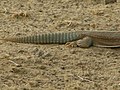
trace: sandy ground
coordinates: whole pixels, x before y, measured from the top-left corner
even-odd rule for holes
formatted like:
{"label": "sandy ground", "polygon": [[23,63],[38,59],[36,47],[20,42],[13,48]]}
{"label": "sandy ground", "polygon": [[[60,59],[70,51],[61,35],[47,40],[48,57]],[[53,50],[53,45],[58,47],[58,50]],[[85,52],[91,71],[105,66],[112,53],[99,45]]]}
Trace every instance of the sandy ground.
{"label": "sandy ground", "polygon": [[[86,48],[68,48],[64,45],[44,45],[22,44],[9,42],[5,42],[1,40],[0,41],[0,90],[120,90],[120,48],[100,48],[96,47]],[[116,31],[114,30],[120,31],[120,3],[116,3],[107,5],[99,5],[101,4],[94,5],[90,5],[83,3],[78,0],[0,0],[0,38],[9,37],[16,37],[36,34],[40,33],[53,32],[75,31],[86,30],[105,30]]]}

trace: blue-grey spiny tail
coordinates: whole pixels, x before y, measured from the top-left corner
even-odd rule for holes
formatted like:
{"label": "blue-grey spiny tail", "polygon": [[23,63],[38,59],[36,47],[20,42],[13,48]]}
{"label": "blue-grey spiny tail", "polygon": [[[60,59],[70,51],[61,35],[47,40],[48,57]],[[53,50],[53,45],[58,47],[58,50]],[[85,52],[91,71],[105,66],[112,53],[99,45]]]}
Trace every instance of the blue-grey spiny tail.
{"label": "blue-grey spiny tail", "polygon": [[77,32],[64,32],[66,33],[63,32],[59,33],[61,32],[57,33],[48,33],[37,35],[30,36],[20,37],[16,38],[18,37],[14,38],[7,38],[3,40],[14,42],[21,43],[25,43],[40,44],[64,44],[64,43],[76,40],[80,39],[79,38],[79,34],[78,36]]}

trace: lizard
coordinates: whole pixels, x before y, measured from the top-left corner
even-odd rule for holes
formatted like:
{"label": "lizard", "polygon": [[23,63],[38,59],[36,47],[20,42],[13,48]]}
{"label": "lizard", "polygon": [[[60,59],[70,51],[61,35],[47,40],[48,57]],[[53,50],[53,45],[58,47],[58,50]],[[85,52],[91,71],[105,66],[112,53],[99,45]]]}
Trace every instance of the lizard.
{"label": "lizard", "polygon": [[109,48],[116,47],[120,47],[120,31],[93,31],[85,30],[87,31],[76,31],[62,32],[50,33],[46,33],[30,36],[19,37],[5,38],[0,40],[2,40],[14,42],[20,43],[24,43],[39,44],[66,44],[68,46],[72,47],[76,47],[87,48],[92,46],[103,47],[111,47]]}

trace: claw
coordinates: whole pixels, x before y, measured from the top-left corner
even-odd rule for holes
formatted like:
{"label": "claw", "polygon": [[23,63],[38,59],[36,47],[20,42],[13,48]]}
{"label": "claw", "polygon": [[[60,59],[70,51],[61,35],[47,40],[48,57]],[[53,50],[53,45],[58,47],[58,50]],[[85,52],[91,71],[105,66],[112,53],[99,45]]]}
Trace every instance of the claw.
{"label": "claw", "polygon": [[65,45],[70,48],[77,47],[77,46],[76,42],[67,42]]}

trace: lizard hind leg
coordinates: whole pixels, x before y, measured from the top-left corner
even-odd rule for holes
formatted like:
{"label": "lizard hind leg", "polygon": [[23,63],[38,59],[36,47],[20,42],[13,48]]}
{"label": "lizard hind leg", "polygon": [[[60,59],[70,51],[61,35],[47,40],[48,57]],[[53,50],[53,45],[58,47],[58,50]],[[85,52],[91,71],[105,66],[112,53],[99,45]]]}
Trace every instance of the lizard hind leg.
{"label": "lizard hind leg", "polygon": [[93,45],[93,43],[92,38],[88,37],[84,37],[83,39],[80,39],[76,41],[68,42],[65,44],[67,47],[76,47],[87,48]]}
{"label": "lizard hind leg", "polygon": [[88,37],[84,37],[84,38],[76,41],[76,43],[78,47],[87,48],[93,45],[93,41],[92,38]]}

